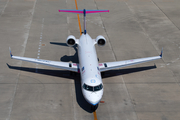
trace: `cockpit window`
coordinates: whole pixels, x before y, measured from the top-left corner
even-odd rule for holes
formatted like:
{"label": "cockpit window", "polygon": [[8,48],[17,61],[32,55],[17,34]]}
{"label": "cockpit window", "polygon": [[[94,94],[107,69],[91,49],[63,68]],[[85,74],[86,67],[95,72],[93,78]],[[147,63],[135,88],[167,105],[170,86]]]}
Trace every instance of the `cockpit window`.
{"label": "cockpit window", "polygon": [[103,89],[102,84],[99,85],[94,87],[94,91],[98,91],[102,89],[102,87]]}
{"label": "cockpit window", "polygon": [[84,83],[83,88],[89,91],[93,91],[93,87],[91,86],[89,86],[85,84]]}
{"label": "cockpit window", "polygon": [[102,84],[101,84],[97,86],[89,86],[85,84],[84,83],[83,88],[89,91],[95,91],[93,92],[101,90],[103,88]]}

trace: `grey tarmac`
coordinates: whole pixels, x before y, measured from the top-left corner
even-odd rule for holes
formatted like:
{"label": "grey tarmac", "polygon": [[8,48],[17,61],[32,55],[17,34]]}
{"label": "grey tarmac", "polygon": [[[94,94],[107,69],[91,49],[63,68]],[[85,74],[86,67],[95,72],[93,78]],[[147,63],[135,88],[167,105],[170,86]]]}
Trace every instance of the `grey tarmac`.
{"label": "grey tarmac", "polygon": [[[116,61],[154,56],[159,56],[162,46],[164,50],[163,59],[151,62],[105,72],[103,76],[104,90],[104,94],[102,100],[105,103],[100,103],[96,112],[98,120],[178,120],[180,117],[180,27],[180,0],[77,0],[79,9],[109,9],[110,13],[93,14],[87,16],[87,32],[93,39],[102,34],[107,40],[106,46],[102,47],[96,46],[99,62],[105,62]],[[0,0],[0,87],[0,120],[93,120],[94,117],[89,105],[84,99],[81,92],[80,83],[80,76],[77,74],[72,74],[68,71],[58,69],[31,63],[24,62],[10,59],[9,52],[9,47],[11,47],[13,55],[57,61],[72,62],[78,62],[77,48],[71,48],[66,45],[66,38],[71,34],[78,38],[80,37],[77,14],[59,13],[58,9],[76,9],[75,0]],[[82,16],[80,16],[82,28],[83,26]]]}

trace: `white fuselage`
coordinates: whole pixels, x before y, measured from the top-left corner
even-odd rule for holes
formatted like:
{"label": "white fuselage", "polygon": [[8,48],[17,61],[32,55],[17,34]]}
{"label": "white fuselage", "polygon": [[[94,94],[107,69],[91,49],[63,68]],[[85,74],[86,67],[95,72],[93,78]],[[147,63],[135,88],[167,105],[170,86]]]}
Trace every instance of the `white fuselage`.
{"label": "white fuselage", "polygon": [[[84,97],[87,101],[88,102],[92,105],[97,105],[100,101],[102,97],[103,93],[103,88],[99,89],[101,90],[97,90],[95,89],[99,87],[95,87],[100,85],[100,83],[103,87],[102,81],[101,74],[99,70],[99,66],[96,52],[95,48],[95,44],[96,44],[95,40],[91,38],[88,34],[82,34],[79,40],[78,47],[79,64],[79,68],[81,76],[81,84],[82,92]],[[84,84],[87,85],[85,90],[84,85]]]}

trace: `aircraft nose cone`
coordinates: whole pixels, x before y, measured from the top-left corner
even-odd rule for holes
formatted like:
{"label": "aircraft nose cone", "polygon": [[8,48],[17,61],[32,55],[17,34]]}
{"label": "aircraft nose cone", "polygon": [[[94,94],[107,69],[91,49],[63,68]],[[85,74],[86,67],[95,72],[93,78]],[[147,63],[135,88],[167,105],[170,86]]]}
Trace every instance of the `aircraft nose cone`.
{"label": "aircraft nose cone", "polygon": [[88,102],[92,105],[97,105],[100,101],[102,97],[102,93],[100,92],[98,93],[93,93],[90,95],[89,96],[87,99]]}
{"label": "aircraft nose cone", "polygon": [[89,103],[93,105],[97,105],[99,103],[101,99],[97,99],[95,100],[91,99],[90,101],[89,99]]}
{"label": "aircraft nose cone", "polygon": [[83,91],[83,95],[86,101],[90,104],[95,106],[96,105],[99,103],[102,97],[103,93],[103,88],[102,90],[95,92],[84,90]]}

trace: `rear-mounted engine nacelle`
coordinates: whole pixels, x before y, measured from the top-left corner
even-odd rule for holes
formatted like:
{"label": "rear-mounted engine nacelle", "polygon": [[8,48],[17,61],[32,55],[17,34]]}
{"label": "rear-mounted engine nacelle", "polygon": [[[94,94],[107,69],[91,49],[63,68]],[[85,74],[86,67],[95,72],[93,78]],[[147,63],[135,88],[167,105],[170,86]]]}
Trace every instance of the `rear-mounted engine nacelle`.
{"label": "rear-mounted engine nacelle", "polygon": [[106,40],[103,36],[99,35],[96,39],[96,41],[99,47],[100,46],[104,46],[106,44]]}
{"label": "rear-mounted engine nacelle", "polygon": [[73,46],[76,44],[76,38],[72,35],[68,36],[68,37],[66,41],[67,45],[72,47]]}

